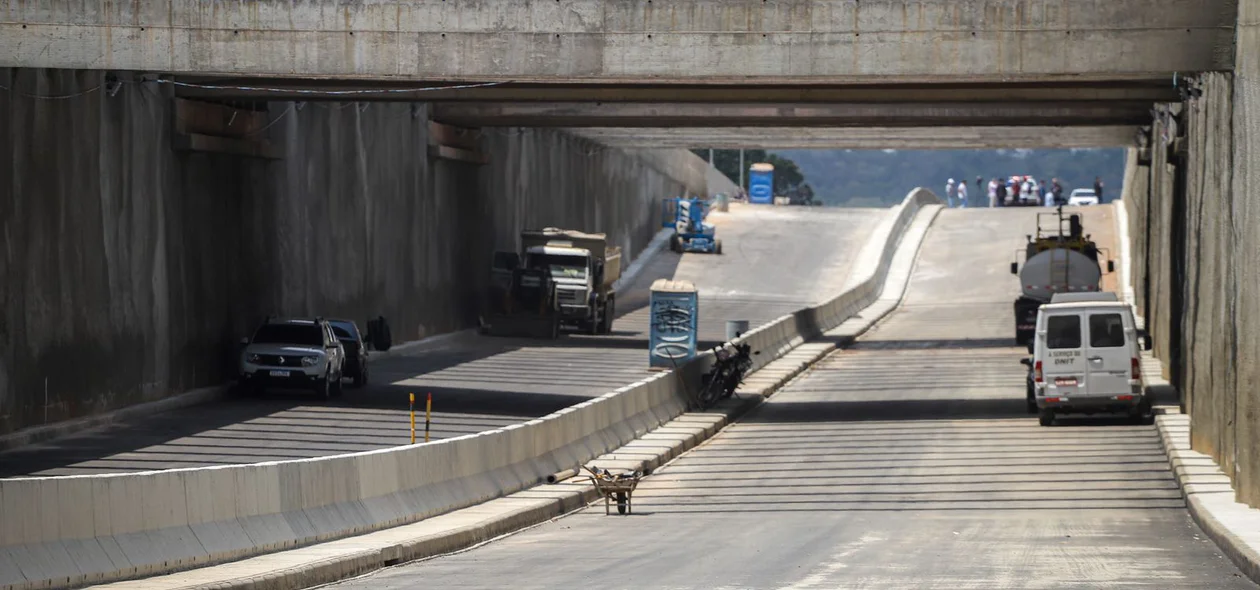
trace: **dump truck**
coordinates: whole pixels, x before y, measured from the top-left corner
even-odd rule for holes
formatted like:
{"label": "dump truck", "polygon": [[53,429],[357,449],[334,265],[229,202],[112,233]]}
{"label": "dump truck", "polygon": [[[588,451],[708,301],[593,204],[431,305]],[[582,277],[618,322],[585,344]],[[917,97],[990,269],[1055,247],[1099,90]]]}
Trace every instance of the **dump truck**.
{"label": "dump truck", "polygon": [[[1021,270],[1017,259],[1010,264],[1011,273],[1019,276],[1022,294],[1014,303],[1015,337],[1018,345],[1025,346],[1031,341],[1035,332],[1037,312],[1041,305],[1049,303],[1054,295],[1060,293],[1088,293],[1101,291],[1102,266],[1100,262],[1100,250],[1089,235],[1084,234],[1079,214],[1064,215],[1061,207],[1052,213],[1040,213],[1037,217],[1037,234],[1027,236],[1027,242],[1021,251],[1026,259]],[[1107,273],[1114,272],[1114,261],[1106,260]]]}
{"label": "dump truck", "polygon": [[563,328],[572,328],[593,335],[610,333],[615,312],[615,292],[613,286],[621,274],[621,249],[607,244],[605,234],[553,228],[539,230],[523,230],[520,235],[520,252],[499,252],[495,254],[491,285],[491,312],[483,316],[483,331],[493,335],[556,338]]}

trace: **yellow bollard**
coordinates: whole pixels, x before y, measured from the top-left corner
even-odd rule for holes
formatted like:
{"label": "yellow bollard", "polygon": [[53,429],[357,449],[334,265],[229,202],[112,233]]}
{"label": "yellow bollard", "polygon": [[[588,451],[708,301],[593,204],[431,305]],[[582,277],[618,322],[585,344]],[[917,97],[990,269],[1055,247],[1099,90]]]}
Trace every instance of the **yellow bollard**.
{"label": "yellow bollard", "polygon": [[414,393],[409,393],[410,427],[410,434],[411,444],[415,444],[416,437],[414,404],[415,398]]}
{"label": "yellow bollard", "polygon": [[425,428],[425,443],[429,442],[430,438],[431,407],[432,405],[432,395],[431,392],[427,394]]}

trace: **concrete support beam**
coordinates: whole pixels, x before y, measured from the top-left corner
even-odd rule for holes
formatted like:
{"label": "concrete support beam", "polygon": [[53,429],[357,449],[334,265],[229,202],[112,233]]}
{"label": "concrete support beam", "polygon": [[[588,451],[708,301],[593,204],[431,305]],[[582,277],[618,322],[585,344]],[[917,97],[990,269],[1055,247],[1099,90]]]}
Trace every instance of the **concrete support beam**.
{"label": "concrete support beam", "polygon": [[656,147],[733,149],[742,148],[790,149],[986,149],[1017,148],[1080,148],[1129,146],[1134,144],[1139,128],[1135,126],[1059,127],[996,127],[883,128],[601,128],[567,129],[572,133],[586,137],[611,147],[628,148]]}
{"label": "concrete support beam", "polygon": [[958,103],[874,103],[761,105],[757,104],[633,103],[442,103],[434,106],[433,120],[466,126],[589,127],[669,127],[673,126],[714,127],[808,126],[857,127],[869,126],[898,127],[1025,125],[1045,126],[1139,124],[1149,121],[1151,104],[1146,102],[1006,103],[962,102]]}
{"label": "concrete support beam", "polygon": [[715,85],[533,84],[508,83],[486,86],[388,81],[316,80],[228,77],[180,76],[175,92],[180,97],[222,100],[316,100],[320,99],[445,102],[479,101],[490,102],[569,102],[764,103],[957,102],[977,101],[996,102],[1035,101],[1039,102],[1122,101],[1169,102],[1181,99],[1170,81],[1015,83],[963,84],[955,83],[917,84],[788,85],[784,86],[744,85]]}
{"label": "concrete support beam", "polygon": [[1174,73],[1231,68],[1237,0],[775,0],[676,0],[665,2],[587,0],[411,0],[271,2],[223,2],[219,0],[155,0],[144,2],[84,2],[80,0],[0,0],[0,66],[100,69],[317,78],[532,81],[810,83],[870,80],[936,80],[1163,79]]}

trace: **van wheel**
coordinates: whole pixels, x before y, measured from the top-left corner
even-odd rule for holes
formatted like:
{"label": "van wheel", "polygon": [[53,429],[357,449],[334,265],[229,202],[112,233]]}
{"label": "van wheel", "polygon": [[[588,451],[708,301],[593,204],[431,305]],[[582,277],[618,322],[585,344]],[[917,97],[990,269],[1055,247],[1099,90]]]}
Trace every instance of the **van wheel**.
{"label": "van wheel", "polygon": [[1053,410],[1047,409],[1043,409],[1038,414],[1040,426],[1051,426],[1054,424],[1055,414]]}
{"label": "van wheel", "polygon": [[1133,424],[1140,425],[1153,425],[1155,417],[1149,402],[1144,402],[1136,408],[1130,416],[1130,420]]}

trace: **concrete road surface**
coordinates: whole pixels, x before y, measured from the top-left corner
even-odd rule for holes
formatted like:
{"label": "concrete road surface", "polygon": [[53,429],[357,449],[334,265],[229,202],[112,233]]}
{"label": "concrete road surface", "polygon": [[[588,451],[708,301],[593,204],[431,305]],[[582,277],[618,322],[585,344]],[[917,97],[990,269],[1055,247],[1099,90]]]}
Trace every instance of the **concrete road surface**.
{"label": "concrete road surface", "polygon": [[[337,586],[340,590],[437,587],[448,588],[861,588],[884,589],[1094,588],[1201,589],[1254,588],[1190,520],[1153,428],[1094,418],[1045,429],[1023,411],[1023,368],[1013,341],[1012,302],[1016,288],[1007,263],[1032,221],[1032,210],[944,210],[925,240],[903,307],[893,312],[852,349],[835,353],[741,421],[646,479],[635,496],[635,516],[606,517],[598,506],[463,553],[388,570]],[[1087,231],[1093,229],[1099,210],[1086,214]]]}
{"label": "concrete road surface", "polygon": [[722,255],[659,253],[634,283],[622,293],[612,337],[566,336],[555,342],[464,335],[401,357],[384,358],[372,362],[372,383],[364,390],[346,389],[344,397],[331,403],[316,401],[304,393],[273,392],[262,399],[240,399],[176,410],[0,454],[0,477],[27,475],[69,475],[219,465],[291,459],[369,450],[409,443],[410,439],[407,394],[416,392],[421,410],[425,393],[434,394],[433,439],[457,436],[499,427],[554,412],[647,376],[646,311],[648,287],[658,277],[693,279],[702,290],[702,338],[722,341],[725,319],[750,319],[754,326],[839,291],[854,257],[886,209],[855,210],[793,207],[736,207],[729,214],[714,215],[726,252]]}

